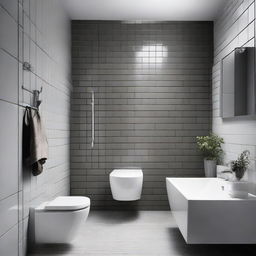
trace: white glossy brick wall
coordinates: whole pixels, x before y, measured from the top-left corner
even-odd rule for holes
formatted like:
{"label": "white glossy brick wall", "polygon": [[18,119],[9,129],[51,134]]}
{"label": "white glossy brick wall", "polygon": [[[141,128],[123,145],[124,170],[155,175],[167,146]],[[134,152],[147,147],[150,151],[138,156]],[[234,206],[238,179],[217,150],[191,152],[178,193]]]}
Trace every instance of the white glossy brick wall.
{"label": "white glossy brick wall", "polygon": [[251,153],[251,164],[249,172],[249,179],[256,184],[256,172],[255,167],[256,153],[255,155],[256,147],[256,120],[248,118],[236,118],[232,120],[223,120],[220,116],[220,62],[223,57],[232,51],[235,47],[246,46],[254,46],[254,42],[255,4],[253,0],[247,0],[243,1],[239,0],[228,1],[225,7],[221,12],[219,17],[214,24],[214,55],[213,78],[212,100],[213,102],[213,117],[212,121],[213,125],[213,131],[223,137],[225,141],[224,149],[226,154],[224,160],[227,164],[231,160],[236,159],[239,153],[247,148]]}
{"label": "white glossy brick wall", "polygon": [[[1,163],[0,172],[0,215],[1,219],[0,230],[0,255],[25,255],[27,246],[27,233],[29,214],[29,208],[43,201],[48,200],[58,195],[69,195],[69,150],[70,96],[71,87],[70,78],[71,68],[70,51],[70,22],[59,1],[47,0],[0,0],[0,115],[1,121],[0,148],[0,159]],[[22,169],[21,160],[21,142],[23,109],[16,104],[32,103],[32,95],[20,89],[22,85],[31,90],[43,87],[41,111],[46,127],[49,144],[49,157],[43,173],[37,177],[32,176],[30,170]],[[32,72],[22,71],[22,61],[30,62],[32,66]]]}

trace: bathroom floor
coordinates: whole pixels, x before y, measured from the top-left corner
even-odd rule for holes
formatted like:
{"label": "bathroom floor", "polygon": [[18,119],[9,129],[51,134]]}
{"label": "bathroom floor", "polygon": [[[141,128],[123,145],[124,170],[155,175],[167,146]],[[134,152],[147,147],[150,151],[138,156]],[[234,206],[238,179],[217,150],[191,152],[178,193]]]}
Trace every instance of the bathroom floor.
{"label": "bathroom floor", "polygon": [[171,214],[169,211],[150,211],[128,212],[96,211],[91,213],[81,229],[77,237],[71,245],[51,245],[37,246],[28,256],[112,256],[207,256],[232,256],[246,256],[255,255],[256,246],[252,245],[187,245],[179,231]]}

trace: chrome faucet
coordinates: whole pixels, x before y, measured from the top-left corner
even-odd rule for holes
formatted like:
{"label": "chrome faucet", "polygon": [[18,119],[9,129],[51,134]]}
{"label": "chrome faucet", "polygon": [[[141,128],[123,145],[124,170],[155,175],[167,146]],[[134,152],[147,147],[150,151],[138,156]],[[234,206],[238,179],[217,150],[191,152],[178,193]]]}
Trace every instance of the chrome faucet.
{"label": "chrome faucet", "polygon": [[[220,172],[221,174],[230,173],[232,174],[232,171],[228,169],[225,170]],[[220,178],[225,179],[223,180],[228,181],[229,179],[230,178],[226,177],[225,178],[220,176]],[[224,190],[224,189],[223,188],[223,190]]]}

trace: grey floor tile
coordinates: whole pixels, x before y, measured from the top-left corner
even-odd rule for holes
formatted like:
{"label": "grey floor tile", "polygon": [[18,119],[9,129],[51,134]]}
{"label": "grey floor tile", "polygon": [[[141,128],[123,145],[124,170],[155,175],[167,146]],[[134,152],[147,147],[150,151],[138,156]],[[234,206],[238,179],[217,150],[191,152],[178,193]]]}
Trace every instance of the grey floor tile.
{"label": "grey floor tile", "polygon": [[90,212],[90,216],[84,224],[75,240],[69,245],[50,245],[36,246],[28,256],[223,256],[248,256],[255,255],[256,246],[238,245],[187,245],[178,229],[172,216],[169,211],[150,211],[128,212],[98,211]]}

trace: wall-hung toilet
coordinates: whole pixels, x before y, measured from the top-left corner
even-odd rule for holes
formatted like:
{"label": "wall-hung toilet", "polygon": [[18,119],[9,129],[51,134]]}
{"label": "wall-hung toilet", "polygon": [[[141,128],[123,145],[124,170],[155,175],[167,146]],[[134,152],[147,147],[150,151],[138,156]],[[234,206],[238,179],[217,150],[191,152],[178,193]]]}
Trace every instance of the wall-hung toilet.
{"label": "wall-hung toilet", "polygon": [[44,202],[38,207],[34,208],[34,227],[35,243],[70,243],[74,238],[76,234],[78,229],[87,218],[89,213],[90,207],[90,199],[86,197],[74,196],[60,196],[49,202]]}
{"label": "wall-hung toilet", "polygon": [[143,173],[141,169],[114,169],[109,175],[111,191],[112,193],[113,199],[120,201],[130,201],[139,200],[141,197],[142,188],[143,180]]}

